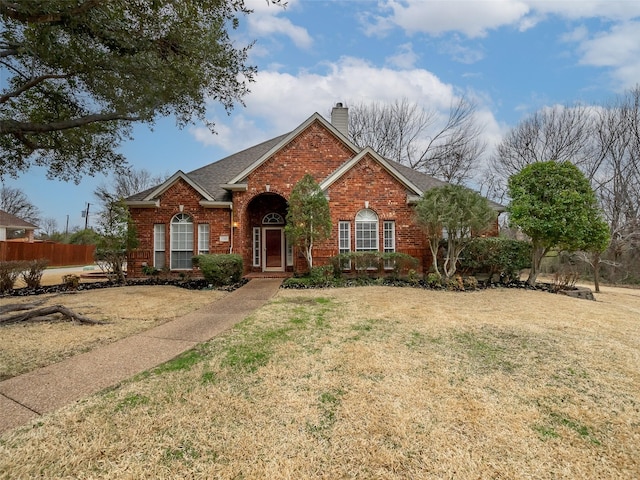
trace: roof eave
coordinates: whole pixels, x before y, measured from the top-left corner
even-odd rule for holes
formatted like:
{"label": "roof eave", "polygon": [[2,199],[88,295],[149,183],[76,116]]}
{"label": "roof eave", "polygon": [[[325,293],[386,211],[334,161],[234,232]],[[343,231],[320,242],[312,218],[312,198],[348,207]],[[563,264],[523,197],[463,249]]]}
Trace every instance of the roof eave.
{"label": "roof eave", "polygon": [[207,208],[216,208],[225,209],[225,208],[232,209],[233,207],[233,202],[211,201],[201,200],[199,203],[202,207]]}
{"label": "roof eave", "polygon": [[160,203],[159,199],[155,199],[157,200],[147,200],[129,201],[125,201],[125,203],[128,207],[137,208],[155,208],[160,207]]}
{"label": "roof eave", "polygon": [[178,170],[177,172],[164,182],[146,196],[143,201],[152,201],[161,195],[175,183],[178,179],[182,179],[199,193],[206,200],[211,201],[215,201],[215,198],[205,189],[187,175],[182,170]]}
{"label": "roof eave", "polygon": [[233,183],[231,184],[221,184],[220,187],[226,190],[231,191],[247,191],[248,189],[248,184],[246,183]]}

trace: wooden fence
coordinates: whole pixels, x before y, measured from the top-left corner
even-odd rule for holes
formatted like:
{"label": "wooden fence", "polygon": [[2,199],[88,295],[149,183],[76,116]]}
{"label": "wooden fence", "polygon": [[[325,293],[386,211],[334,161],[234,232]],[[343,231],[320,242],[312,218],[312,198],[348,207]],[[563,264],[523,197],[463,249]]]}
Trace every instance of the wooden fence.
{"label": "wooden fence", "polygon": [[48,266],[72,266],[85,265],[94,263],[94,259],[95,245],[77,245],[43,242],[12,242],[0,241],[0,261],[47,259],[49,261]]}

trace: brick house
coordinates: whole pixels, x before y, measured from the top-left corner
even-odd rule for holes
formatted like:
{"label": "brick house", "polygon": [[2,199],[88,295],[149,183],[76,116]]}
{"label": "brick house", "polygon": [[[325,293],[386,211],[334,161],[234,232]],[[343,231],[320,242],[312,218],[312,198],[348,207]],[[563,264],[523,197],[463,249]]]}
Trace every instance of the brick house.
{"label": "brick house", "polygon": [[[126,201],[137,229],[139,247],[128,256],[129,277],[139,277],[146,265],[178,272],[192,270],[192,256],[202,253],[236,253],[242,255],[246,272],[290,272],[307,270],[306,261],[286,239],[284,230],[288,199],[295,184],[306,173],[310,173],[320,185],[328,198],[333,226],[332,237],[314,247],[314,265],[322,265],[331,257],[342,252],[375,250],[407,253],[419,259],[420,269],[426,271],[432,262],[425,235],[415,223],[413,206],[423,192],[444,182],[383,157],[370,148],[359,149],[348,139],[348,109],[338,103],[331,113],[331,122],[316,113],[291,132],[259,144],[188,173],[179,171],[160,185],[129,197]],[[492,204],[500,212],[502,206]]]}
{"label": "brick house", "polygon": [[[6,241],[13,238],[22,241],[33,243],[34,241],[34,232],[38,227],[35,225],[0,209],[0,241]],[[15,238],[12,234],[17,232],[19,236]]]}

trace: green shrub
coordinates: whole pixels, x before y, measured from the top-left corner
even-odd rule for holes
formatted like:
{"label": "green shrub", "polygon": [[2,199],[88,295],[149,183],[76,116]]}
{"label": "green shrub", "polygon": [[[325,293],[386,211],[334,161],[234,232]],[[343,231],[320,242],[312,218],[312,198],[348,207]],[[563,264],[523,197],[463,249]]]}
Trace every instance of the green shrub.
{"label": "green shrub", "polygon": [[142,272],[144,275],[153,276],[159,276],[160,272],[160,270],[156,267],[146,264],[142,266]]}
{"label": "green shrub", "polygon": [[4,262],[0,262],[0,293],[5,293],[13,289],[16,281],[26,266],[25,262],[19,261],[6,261]]}
{"label": "green shrub", "polygon": [[384,269],[391,272],[393,278],[396,278],[414,276],[419,265],[419,260],[416,258],[404,253],[394,252],[381,253]]}
{"label": "green shrub", "polygon": [[66,289],[71,290],[77,290],[78,287],[80,282],[80,278],[78,275],[72,274],[67,274],[62,277],[63,284],[65,285]]}
{"label": "green shrub", "polygon": [[419,260],[407,254],[396,252],[382,252],[372,251],[370,252],[349,252],[338,255],[331,258],[331,263],[335,277],[340,277],[343,271],[354,271],[360,276],[378,276],[388,272],[392,277],[397,278],[401,276],[407,276],[411,270],[415,270],[419,264]]}
{"label": "green shrub", "polygon": [[426,281],[427,285],[431,288],[441,288],[443,284],[443,281],[442,276],[434,272],[427,274]]}
{"label": "green shrub", "polygon": [[194,257],[194,265],[199,267],[205,279],[213,285],[217,286],[234,284],[240,281],[243,273],[243,261],[242,256],[235,254],[205,254]]}
{"label": "green shrub", "polygon": [[35,260],[26,261],[24,265],[25,270],[21,272],[21,276],[25,283],[27,288],[35,289],[40,287],[43,274],[48,264],[48,259],[37,259]]}
{"label": "green shrub", "polygon": [[334,269],[333,265],[329,264],[330,265],[317,266],[313,267],[310,271],[308,275],[312,283],[321,283],[332,280],[334,277]]}
{"label": "green shrub", "polygon": [[459,269],[466,275],[476,275],[483,274],[488,275],[490,282],[492,278],[499,277],[502,282],[508,282],[518,278],[521,270],[531,266],[531,242],[495,237],[475,238],[470,239],[459,261]]}
{"label": "green shrub", "polygon": [[478,287],[478,280],[473,276],[467,276],[462,278],[463,284],[465,290],[476,290]]}

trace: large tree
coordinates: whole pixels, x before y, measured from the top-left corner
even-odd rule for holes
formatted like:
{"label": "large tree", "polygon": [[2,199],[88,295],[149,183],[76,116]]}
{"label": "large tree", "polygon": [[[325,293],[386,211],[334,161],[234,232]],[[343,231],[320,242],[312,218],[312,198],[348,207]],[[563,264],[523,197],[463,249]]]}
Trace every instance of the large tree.
{"label": "large tree", "polygon": [[451,183],[461,184],[471,179],[486,146],[481,137],[483,129],[476,116],[477,105],[465,97],[461,97],[452,102],[447,116],[443,119],[440,113],[434,110],[426,110],[416,104],[404,99],[389,103],[354,104],[350,107],[349,124],[349,133],[353,142],[360,147],[370,146],[383,156]]}
{"label": "large tree", "polygon": [[30,201],[25,193],[21,189],[7,185],[3,182],[0,182],[0,209],[30,223],[37,225],[40,219],[40,210]]}
{"label": "large tree", "polygon": [[313,248],[315,243],[325,240],[330,236],[332,225],[328,201],[320,187],[310,174],[307,174],[295,184],[290,197],[285,229],[286,236],[293,244],[301,248],[310,269],[313,268]]}
{"label": "large tree", "polygon": [[600,111],[596,123],[594,136],[597,140],[600,161],[592,182],[608,223],[611,235],[611,244],[609,250],[609,261],[618,266],[627,257],[637,256],[636,248],[640,239],[640,87],[636,87],[618,98]]}
{"label": "large tree", "polygon": [[221,104],[229,111],[248,92],[247,85],[253,80],[255,68],[246,64],[249,46],[236,46],[229,36],[229,30],[238,26],[239,16],[249,13],[242,0],[165,0],[143,1],[119,0],[0,0],[0,73],[3,79],[0,95],[0,176],[16,176],[33,165],[45,166],[49,177],[78,181],[83,175],[124,167],[125,159],[117,149],[123,139],[130,137],[132,121],[152,124],[158,117],[173,115],[180,127],[198,119],[205,121],[206,102],[213,100]]}
{"label": "large tree", "polygon": [[[428,238],[433,260],[433,266],[437,275],[451,278],[456,272],[458,260],[472,234],[480,233],[489,228],[492,222],[496,219],[497,213],[490,205],[487,199],[476,192],[460,185],[446,185],[428,190],[424,193],[416,206],[416,216],[418,224],[424,229]],[[441,273],[438,258],[438,253],[440,242],[444,237],[447,243]]]}
{"label": "large tree", "polygon": [[604,241],[602,225],[606,226],[602,220],[595,193],[586,177],[576,166],[569,162],[546,161],[534,163],[525,167],[519,172],[509,177],[508,190],[511,202],[508,208],[511,223],[532,239],[532,266],[527,282],[531,285],[535,284],[539,272],[542,259],[551,249],[557,248],[568,251],[600,249]]}

